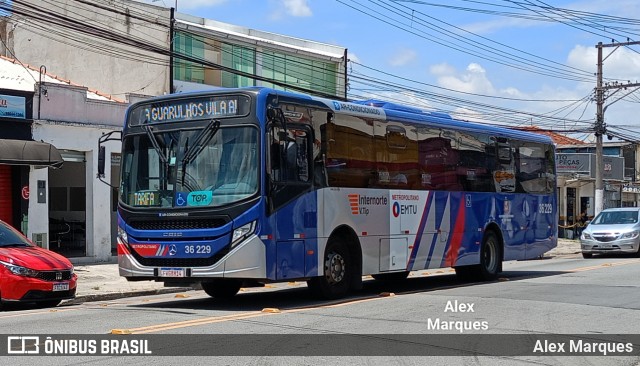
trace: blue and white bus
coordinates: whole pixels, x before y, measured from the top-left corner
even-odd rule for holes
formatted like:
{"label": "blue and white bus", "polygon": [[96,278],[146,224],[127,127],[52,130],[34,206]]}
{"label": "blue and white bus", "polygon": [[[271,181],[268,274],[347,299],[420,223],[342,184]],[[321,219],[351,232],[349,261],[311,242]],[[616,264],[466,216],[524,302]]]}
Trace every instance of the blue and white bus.
{"label": "blue and white bus", "polygon": [[118,207],[118,253],[120,274],[131,281],[150,280],[163,282],[168,286],[200,285],[212,297],[234,296],[240,288],[282,281],[306,281],[312,291],[323,298],[337,298],[361,287],[363,275],[384,280],[404,280],[410,271],[453,266],[460,277],[482,280],[495,279],[504,261],[536,258],[556,246],[558,226],[554,144],[542,135],[456,120],[447,115],[376,100],[349,102],[326,99],[265,88],[242,88],[163,96],[134,104],[128,110],[122,136],[121,174]]}

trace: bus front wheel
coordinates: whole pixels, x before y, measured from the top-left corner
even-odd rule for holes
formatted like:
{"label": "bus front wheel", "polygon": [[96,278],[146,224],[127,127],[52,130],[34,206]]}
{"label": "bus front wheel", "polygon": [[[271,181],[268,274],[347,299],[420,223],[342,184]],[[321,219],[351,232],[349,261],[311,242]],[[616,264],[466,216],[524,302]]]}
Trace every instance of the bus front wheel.
{"label": "bus front wheel", "polygon": [[230,298],[236,295],[239,291],[243,282],[239,281],[240,280],[226,279],[224,280],[215,280],[208,282],[202,282],[201,285],[203,290],[210,296],[214,298]]}
{"label": "bus front wheel", "polygon": [[350,278],[352,270],[352,264],[347,245],[341,240],[335,237],[330,239],[325,250],[324,261],[324,272],[322,276],[317,277],[310,279],[307,283],[310,290],[315,296],[328,299],[334,299],[344,297],[349,291]]}

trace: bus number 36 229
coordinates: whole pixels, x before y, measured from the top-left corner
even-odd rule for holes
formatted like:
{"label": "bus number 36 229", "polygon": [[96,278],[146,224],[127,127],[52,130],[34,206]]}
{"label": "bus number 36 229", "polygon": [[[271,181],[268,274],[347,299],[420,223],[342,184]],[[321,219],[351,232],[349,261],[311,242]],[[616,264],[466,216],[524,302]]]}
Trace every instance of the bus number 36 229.
{"label": "bus number 36 229", "polygon": [[205,245],[188,245],[186,246],[185,247],[185,253],[190,254],[210,254],[212,249],[211,250],[211,246]]}
{"label": "bus number 36 229", "polygon": [[546,203],[542,204],[539,204],[539,213],[544,214],[549,214],[553,213],[553,207],[551,203]]}

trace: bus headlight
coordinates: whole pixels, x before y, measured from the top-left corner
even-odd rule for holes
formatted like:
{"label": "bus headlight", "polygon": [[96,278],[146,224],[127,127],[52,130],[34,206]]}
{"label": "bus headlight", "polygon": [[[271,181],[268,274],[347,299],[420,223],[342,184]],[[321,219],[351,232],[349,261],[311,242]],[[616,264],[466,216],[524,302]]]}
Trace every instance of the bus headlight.
{"label": "bus headlight", "polygon": [[123,244],[128,244],[128,237],[126,232],[122,227],[118,226],[118,240]]}
{"label": "bus headlight", "polygon": [[256,225],[256,221],[253,221],[240,227],[234,230],[233,233],[232,237],[231,246],[232,248],[243,240],[250,235],[254,233]]}

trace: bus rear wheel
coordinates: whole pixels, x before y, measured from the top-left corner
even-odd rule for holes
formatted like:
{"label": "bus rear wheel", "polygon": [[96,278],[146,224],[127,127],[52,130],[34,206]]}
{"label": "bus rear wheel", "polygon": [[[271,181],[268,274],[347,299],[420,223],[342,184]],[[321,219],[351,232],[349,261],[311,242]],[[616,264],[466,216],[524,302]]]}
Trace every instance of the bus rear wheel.
{"label": "bus rear wheel", "polygon": [[228,279],[222,280],[215,280],[201,283],[202,289],[210,296],[214,298],[230,298],[236,295],[239,291],[241,287],[242,282],[238,280]]}
{"label": "bus rear wheel", "polygon": [[347,245],[341,240],[335,237],[330,239],[325,250],[323,275],[310,279],[307,283],[310,290],[317,297],[328,299],[334,299],[344,297],[349,291],[351,271],[353,271],[352,264]]}
{"label": "bus rear wheel", "polygon": [[458,277],[466,281],[474,280],[483,281],[493,280],[497,278],[500,270],[501,255],[500,246],[501,248],[500,241],[494,232],[490,231],[486,233],[480,249],[480,264],[471,266],[463,266],[454,268]]}

